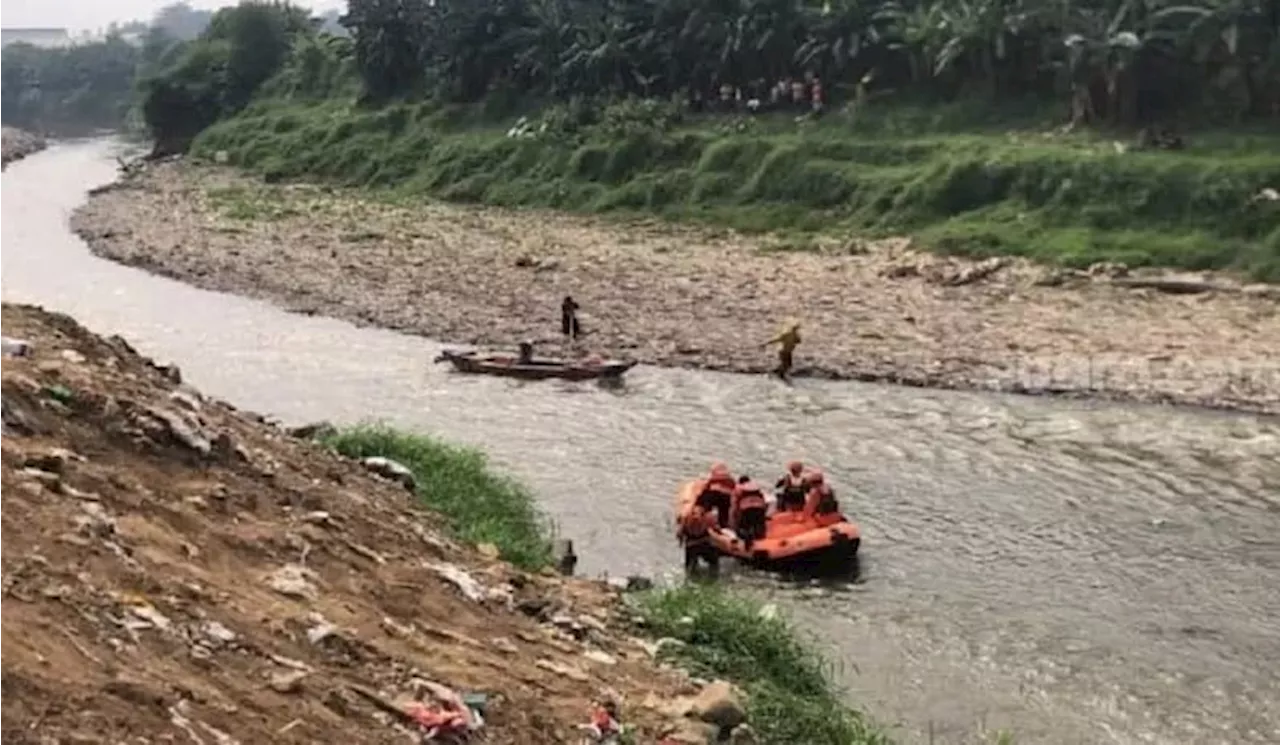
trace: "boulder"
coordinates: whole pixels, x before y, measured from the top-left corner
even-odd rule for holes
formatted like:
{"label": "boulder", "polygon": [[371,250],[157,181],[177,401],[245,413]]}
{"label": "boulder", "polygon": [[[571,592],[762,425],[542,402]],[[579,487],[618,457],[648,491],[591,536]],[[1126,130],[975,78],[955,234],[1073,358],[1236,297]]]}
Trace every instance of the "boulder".
{"label": "boulder", "polygon": [[412,492],[416,490],[416,479],[410,469],[399,462],[380,456],[370,456],[362,459],[362,464],[371,471],[390,480],[401,483],[406,489]]}
{"label": "boulder", "polygon": [[694,697],[690,705],[689,713],[701,721],[713,724],[723,730],[730,730],[746,721],[746,715],[741,696],[728,681],[718,680],[710,683]]}

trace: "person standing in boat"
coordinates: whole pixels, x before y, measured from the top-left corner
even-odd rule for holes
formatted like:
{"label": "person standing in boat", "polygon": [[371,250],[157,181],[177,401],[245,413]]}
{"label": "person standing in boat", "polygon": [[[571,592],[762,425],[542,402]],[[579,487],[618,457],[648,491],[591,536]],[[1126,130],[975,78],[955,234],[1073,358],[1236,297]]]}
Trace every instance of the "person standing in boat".
{"label": "person standing in boat", "polygon": [[562,301],[561,310],[561,325],[562,335],[571,341],[575,341],[581,334],[581,330],[577,314],[579,306],[570,295],[566,295]]}
{"label": "person standing in boat", "polygon": [[779,364],[774,373],[784,380],[788,380],[793,363],[793,357],[794,351],[801,341],[800,330],[800,323],[793,323],[787,330],[765,343],[762,347],[767,347],[773,344],[779,344],[778,356]]}
{"label": "person standing in boat", "polygon": [[795,460],[787,463],[787,471],[777,482],[775,486],[777,491],[777,511],[781,512],[803,509],[809,489],[804,472],[804,466],[801,461]]}
{"label": "person standing in boat", "polygon": [[735,529],[749,551],[755,541],[765,537],[767,525],[766,519],[767,502],[762,489],[747,475],[741,475],[734,493]]}
{"label": "person standing in boat", "polygon": [[519,356],[518,360],[520,365],[528,365],[532,364],[534,347],[531,341],[526,340],[519,343]]}
{"label": "person standing in boat", "polygon": [[696,505],[707,511],[715,510],[718,514],[718,523],[721,528],[728,527],[734,492],[737,485],[727,465],[720,463],[714,463],[703,487],[696,500]]}
{"label": "person standing in boat", "polygon": [[826,483],[822,470],[814,469],[806,477],[809,490],[805,502],[805,515],[816,519],[819,524],[828,524],[838,521],[839,511],[838,501],[830,485]]}

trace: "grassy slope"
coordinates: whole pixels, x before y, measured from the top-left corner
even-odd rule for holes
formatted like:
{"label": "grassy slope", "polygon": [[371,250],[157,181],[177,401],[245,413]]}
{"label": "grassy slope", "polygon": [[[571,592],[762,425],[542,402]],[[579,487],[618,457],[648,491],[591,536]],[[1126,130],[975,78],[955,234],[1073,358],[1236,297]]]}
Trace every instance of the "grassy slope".
{"label": "grassy slope", "polygon": [[[677,638],[688,643],[676,656],[695,673],[722,677],[743,686],[751,695],[749,709],[751,720],[764,741],[778,745],[854,745],[887,743],[887,737],[842,703],[820,659],[794,633],[784,620],[760,620],[757,605],[708,587],[688,586],[676,589],[658,590],[640,597],[638,605],[652,635]],[[539,512],[529,491],[489,470],[481,453],[445,444],[429,437],[404,433],[378,426],[351,428],[323,438],[328,445],[352,457],[377,455],[397,460],[414,471],[424,503],[450,520],[455,533],[466,541],[495,543],[506,559],[531,570],[546,566],[550,560],[548,523]]]}
{"label": "grassy slope", "polygon": [[1192,269],[1233,268],[1267,281],[1280,281],[1280,204],[1250,201],[1264,186],[1280,186],[1280,135],[1194,136],[1185,152],[1118,152],[1113,141],[1080,136],[1048,136],[1044,128],[1007,132],[990,126],[960,132],[941,115],[919,110],[877,112],[854,119],[841,115],[801,125],[782,117],[757,120],[702,119],[663,133],[608,134],[599,128],[569,137],[508,138],[503,127],[461,126],[451,112],[428,104],[399,104],[371,111],[332,101],[310,106],[264,103],[205,132],[196,143],[197,155],[226,150],[232,161],[275,179],[316,178],[461,201],[605,212],[644,212],[709,221],[745,230],[854,231],[864,234],[912,233],[937,250],[973,255],[1015,254],[1073,265],[1109,260]]}

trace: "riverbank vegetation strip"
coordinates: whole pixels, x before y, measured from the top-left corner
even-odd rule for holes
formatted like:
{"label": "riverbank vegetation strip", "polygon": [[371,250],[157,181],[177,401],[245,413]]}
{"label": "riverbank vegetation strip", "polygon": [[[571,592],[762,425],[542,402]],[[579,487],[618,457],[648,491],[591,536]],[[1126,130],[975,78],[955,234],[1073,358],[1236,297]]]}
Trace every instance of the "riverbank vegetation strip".
{"label": "riverbank vegetation strip", "polygon": [[[1275,133],[1280,104],[1280,19],[1264,0],[1176,5],[1080,0],[1067,11],[1038,3],[982,4],[945,0],[810,3],[678,0],[643,2],[410,0],[392,7],[372,0],[351,0],[337,35],[317,28],[304,11],[286,5],[249,2],[217,12],[200,37],[167,50],[163,67],[142,79],[142,113],[161,153],[188,149],[281,178],[327,179],[464,201],[598,211],[631,211],[710,221],[744,229],[915,235],[933,249],[968,255],[1016,254],[1073,265],[1107,261],[1201,269],[1232,268],[1268,281],[1280,278],[1280,141]],[[1174,122],[1199,126],[1194,134],[1170,130]]]}
{"label": "riverbank vegetation strip", "polygon": [[[672,659],[696,675],[725,678],[743,687],[748,696],[748,716],[764,742],[779,745],[853,745],[889,743],[888,735],[843,703],[839,691],[831,681],[830,669],[783,618],[762,615],[760,605],[711,586],[692,584],[670,589],[659,589],[636,595],[633,605],[645,620],[644,629],[650,636],[678,640],[663,646]],[[432,437],[404,432],[381,425],[363,425],[323,434],[319,440],[347,457],[381,456],[399,462],[414,472],[419,496],[427,507],[444,515],[456,535],[471,542],[496,544],[505,559],[530,570],[550,565],[550,523],[540,513],[529,490],[491,471],[480,451],[446,444]]]}

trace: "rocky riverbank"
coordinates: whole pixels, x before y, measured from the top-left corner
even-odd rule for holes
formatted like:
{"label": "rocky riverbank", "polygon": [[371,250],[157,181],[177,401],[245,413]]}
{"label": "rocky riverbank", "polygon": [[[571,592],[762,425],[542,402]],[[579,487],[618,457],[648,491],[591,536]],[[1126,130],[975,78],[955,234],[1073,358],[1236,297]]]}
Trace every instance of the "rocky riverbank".
{"label": "rocky riverbank", "polygon": [[48,144],[42,137],[26,131],[9,127],[4,127],[0,133],[0,152],[2,152],[2,164],[6,166],[12,161],[17,160],[44,149]]}
{"label": "rocky riverbank", "polygon": [[612,701],[640,742],[702,742],[719,724],[751,742],[737,695],[727,683],[699,683],[654,661],[658,647],[634,636],[634,616],[613,589],[601,583],[519,571],[484,548],[461,545],[440,530],[440,517],[419,508],[402,484],[181,385],[177,368],[155,366],[117,337],[100,339],[67,317],[5,303],[3,389],[4,742],[194,741],[227,743],[316,742],[398,743],[444,715],[484,731],[483,742],[521,744],[578,742],[594,701]]}
{"label": "rocky riverbank", "polygon": [[[357,193],[308,186],[263,184],[226,169],[177,163],[157,164],[94,196],[72,219],[95,253],[209,288],[269,299],[287,308],[422,334],[448,342],[512,348],[519,339],[535,339],[544,352],[595,352],[657,364],[764,373],[774,366],[773,354],[760,346],[792,318],[803,323],[797,374],[942,387],[1093,396],[1280,412],[1278,289],[1207,276],[1173,277],[1099,265],[1086,272],[1051,270],[1020,260],[964,261],[917,251],[905,240],[822,240],[803,244],[649,222],[625,224],[550,213],[382,201]],[[557,306],[566,293],[580,302],[586,335],[575,350],[560,350]]]}

